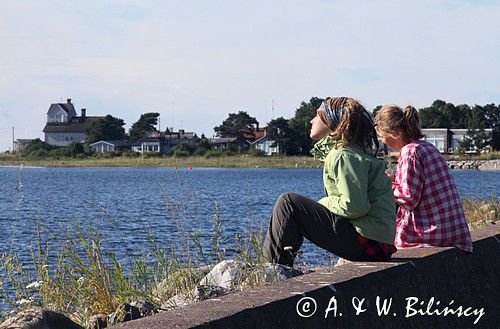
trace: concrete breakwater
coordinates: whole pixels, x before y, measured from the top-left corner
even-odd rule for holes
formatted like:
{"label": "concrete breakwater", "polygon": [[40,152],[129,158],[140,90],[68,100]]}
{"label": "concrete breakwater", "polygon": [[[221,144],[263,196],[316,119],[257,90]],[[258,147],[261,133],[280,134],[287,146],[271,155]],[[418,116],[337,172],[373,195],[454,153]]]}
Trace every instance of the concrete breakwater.
{"label": "concrete breakwater", "polygon": [[448,161],[447,163],[449,168],[452,169],[458,169],[467,170],[471,169],[480,170],[500,170],[500,160],[475,160],[473,161]]}
{"label": "concrete breakwater", "polygon": [[498,255],[499,243],[498,226],[494,224],[471,232],[474,243],[474,253],[470,254],[453,248],[411,248],[398,251],[390,261],[375,263],[353,262],[342,265],[330,271],[317,271],[266,286],[261,286],[247,291],[231,294],[122,324],[121,328],[136,329],[173,328],[344,328],[474,328],[498,328],[497,315],[500,299],[498,295],[500,268]]}

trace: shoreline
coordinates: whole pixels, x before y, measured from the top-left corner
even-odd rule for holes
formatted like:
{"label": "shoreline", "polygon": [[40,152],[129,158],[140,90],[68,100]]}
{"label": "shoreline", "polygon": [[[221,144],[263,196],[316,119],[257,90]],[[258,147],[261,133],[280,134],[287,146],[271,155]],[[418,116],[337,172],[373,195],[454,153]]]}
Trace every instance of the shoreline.
{"label": "shoreline", "polygon": [[21,159],[0,159],[0,166],[18,166],[22,165],[32,167],[119,167],[142,168],[184,167],[203,168],[322,168],[321,162],[311,157],[262,157],[240,156],[224,156],[215,158],[193,157],[174,158],[172,157],[157,157],[145,158],[141,157],[133,158],[124,158],[120,157],[99,159],[95,158],[87,159],[63,158],[59,159],[39,159],[35,160]]}
{"label": "shoreline", "polygon": [[[168,157],[159,157],[145,158],[141,157],[133,158],[124,158],[120,157],[110,158],[101,158],[79,159],[73,158],[51,159],[38,159],[34,160],[20,159],[0,159],[0,167],[18,167],[22,165],[26,167],[60,168],[67,167],[86,167],[90,168],[109,167],[138,168],[218,168],[262,168],[301,169],[322,168],[323,166],[321,162],[311,157],[300,156],[278,157],[225,156],[215,158],[193,157],[178,158]],[[448,167],[452,170],[467,170],[500,171],[500,160],[448,160]]]}

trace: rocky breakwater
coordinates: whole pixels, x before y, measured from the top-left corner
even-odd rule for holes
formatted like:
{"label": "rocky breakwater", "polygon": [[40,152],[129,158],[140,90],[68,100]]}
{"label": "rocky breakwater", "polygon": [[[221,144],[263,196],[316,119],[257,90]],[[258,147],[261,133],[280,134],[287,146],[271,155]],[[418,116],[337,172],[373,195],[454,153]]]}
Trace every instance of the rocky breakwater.
{"label": "rocky breakwater", "polygon": [[459,169],[466,170],[470,169],[481,170],[500,170],[500,160],[476,160],[472,161],[448,161],[448,167],[451,169]]}
{"label": "rocky breakwater", "polygon": [[[95,314],[82,324],[85,328],[92,329],[105,328],[129,321],[145,317],[160,312],[168,311],[173,308],[185,306],[204,300],[211,299],[256,285],[282,281],[303,274],[300,270],[276,264],[265,263],[261,264],[250,264],[236,260],[226,260],[214,265],[205,266],[198,269],[204,275],[194,288],[188,291],[181,291],[176,295],[165,300],[161,296],[167,295],[171,285],[171,279],[166,279],[158,284],[152,295],[161,298],[154,298],[150,301],[142,300],[120,304],[112,314]],[[82,329],[84,328],[64,315],[48,310],[37,308],[22,311],[0,324],[0,329]]]}

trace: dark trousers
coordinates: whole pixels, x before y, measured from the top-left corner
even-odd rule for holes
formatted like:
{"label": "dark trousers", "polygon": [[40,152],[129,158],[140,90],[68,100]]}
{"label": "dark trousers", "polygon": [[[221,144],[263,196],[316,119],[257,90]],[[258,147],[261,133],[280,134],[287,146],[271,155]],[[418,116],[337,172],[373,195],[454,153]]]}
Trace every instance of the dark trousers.
{"label": "dark trousers", "polygon": [[271,218],[268,231],[265,238],[263,249],[264,255],[271,262],[293,267],[294,259],[303,242],[304,237],[316,245],[331,252],[340,257],[350,260],[367,260],[366,254],[357,241],[357,233],[353,225],[346,220],[334,214],[327,208],[315,201],[299,194],[289,192],[281,194],[275,205]]}

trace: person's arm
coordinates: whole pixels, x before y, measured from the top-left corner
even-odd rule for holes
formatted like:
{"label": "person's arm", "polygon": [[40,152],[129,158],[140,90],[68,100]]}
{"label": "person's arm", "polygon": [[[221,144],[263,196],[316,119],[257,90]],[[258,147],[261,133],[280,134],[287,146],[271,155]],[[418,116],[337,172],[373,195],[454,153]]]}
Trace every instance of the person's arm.
{"label": "person's arm", "polygon": [[409,210],[415,209],[419,204],[424,185],[425,177],[422,165],[418,158],[416,152],[404,152],[406,153],[401,155],[401,162],[398,168],[395,181],[393,182],[392,187],[393,192],[396,202],[402,207]]}
{"label": "person's arm", "polygon": [[357,218],[362,216],[368,212],[370,208],[367,189],[368,183],[368,168],[366,168],[359,162],[353,161],[347,156],[339,155],[333,162],[330,172],[334,183],[340,195],[339,196],[333,195],[322,198],[319,202],[336,214],[348,218]]}

